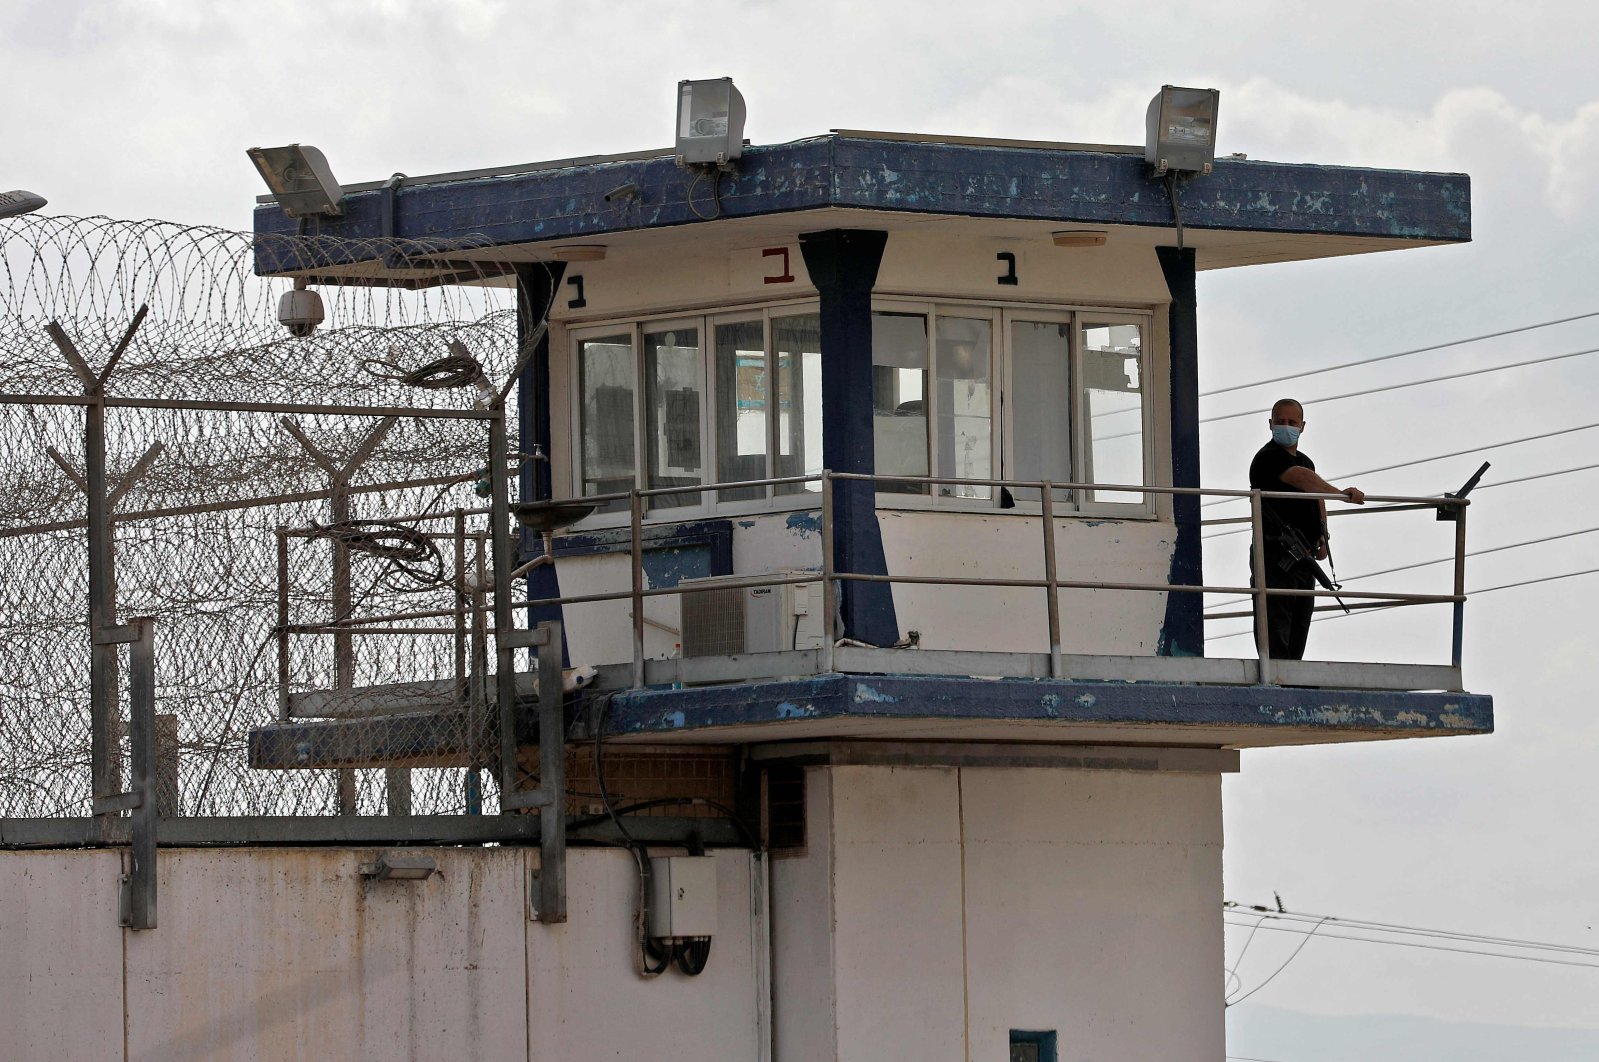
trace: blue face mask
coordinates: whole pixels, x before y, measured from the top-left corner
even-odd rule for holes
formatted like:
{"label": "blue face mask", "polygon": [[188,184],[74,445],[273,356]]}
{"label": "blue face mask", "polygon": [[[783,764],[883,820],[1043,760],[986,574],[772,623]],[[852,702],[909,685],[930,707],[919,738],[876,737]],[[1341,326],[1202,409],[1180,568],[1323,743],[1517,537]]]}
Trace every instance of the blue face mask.
{"label": "blue face mask", "polygon": [[1272,439],[1276,444],[1286,447],[1292,447],[1296,446],[1301,434],[1302,429],[1286,425],[1272,425]]}

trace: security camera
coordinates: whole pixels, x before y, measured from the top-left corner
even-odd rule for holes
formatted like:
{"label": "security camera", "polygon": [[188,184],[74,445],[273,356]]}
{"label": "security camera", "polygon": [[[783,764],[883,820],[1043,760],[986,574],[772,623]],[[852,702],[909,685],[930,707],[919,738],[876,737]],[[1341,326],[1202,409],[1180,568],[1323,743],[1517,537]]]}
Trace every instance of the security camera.
{"label": "security camera", "polygon": [[283,294],[278,304],[278,319],[293,337],[303,338],[312,334],[325,318],[323,302],[316,292],[305,288],[303,280],[297,281],[294,289]]}

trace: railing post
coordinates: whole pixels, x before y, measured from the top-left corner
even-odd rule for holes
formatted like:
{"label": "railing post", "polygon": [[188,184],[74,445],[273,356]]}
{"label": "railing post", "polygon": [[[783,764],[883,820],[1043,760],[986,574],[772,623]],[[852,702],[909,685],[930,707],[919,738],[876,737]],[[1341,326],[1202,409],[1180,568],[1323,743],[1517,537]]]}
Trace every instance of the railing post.
{"label": "railing post", "polygon": [[503,403],[496,403],[494,411],[496,415],[490,424],[490,452],[491,508],[493,615],[494,621],[497,713],[500,727],[500,788],[503,813],[518,792],[516,674],[516,650],[513,644],[515,625],[512,607],[513,591],[511,573],[515,566],[507,477],[508,449],[506,417]]}
{"label": "railing post", "polygon": [[[1466,524],[1468,503],[1462,502],[1455,508],[1454,596],[1463,597],[1465,593]],[[1451,665],[1457,670],[1461,668],[1463,655],[1463,634],[1464,600],[1456,600],[1453,606]]]}
{"label": "railing post", "polygon": [[1062,654],[1057,579],[1058,579],[1055,534],[1052,503],[1053,487],[1049,480],[1045,480],[1042,485],[1041,508],[1047,602],[1050,677],[1055,678],[1064,678]]}
{"label": "railing post", "polygon": [[824,644],[822,648],[822,669],[825,674],[835,671],[834,652],[837,639],[837,604],[838,592],[835,580],[834,561],[834,483],[832,471],[824,469],[822,473],[822,571]]}
{"label": "railing post", "polygon": [[1257,489],[1250,491],[1252,540],[1250,553],[1254,588],[1253,598],[1255,618],[1255,633],[1258,663],[1257,683],[1263,685],[1272,684],[1272,673],[1267,608],[1268,593],[1266,579],[1264,524],[1261,491]]}
{"label": "railing post", "polygon": [[643,499],[638,489],[634,488],[630,494],[631,522],[631,592],[633,659],[633,688],[641,688],[645,685],[643,569],[642,540]]}

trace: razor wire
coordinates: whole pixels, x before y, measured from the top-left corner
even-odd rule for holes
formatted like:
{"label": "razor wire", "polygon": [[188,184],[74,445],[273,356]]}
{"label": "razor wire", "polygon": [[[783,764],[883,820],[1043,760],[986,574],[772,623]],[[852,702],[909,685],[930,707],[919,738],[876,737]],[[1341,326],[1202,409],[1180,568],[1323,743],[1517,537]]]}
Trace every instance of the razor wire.
{"label": "razor wire", "polygon": [[[331,462],[347,461],[388,412],[396,419],[342,485],[351,521],[380,521],[425,512],[442,518],[413,526],[447,533],[453,512],[484,507],[473,488],[487,466],[487,425],[474,417],[474,388],[420,389],[370,370],[372,361],[410,370],[469,351],[493,385],[504,386],[520,364],[515,280],[500,263],[472,264],[473,242],[278,238],[159,222],[29,215],[0,222],[0,347],[6,362],[0,393],[0,817],[86,815],[91,811],[87,525],[82,476],[85,454],[84,384],[48,330],[57,324],[96,374],[143,307],[149,307],[104,384],[107,481],[116,498],[114,570],[117,616],[157,619],[157,710],[176,731],[164,752],[177,772],[166,815],[322,815],[339,810],[340,774],[328,769],[260,770],[249,765],[249,734],[280,718],[278,529],[315,529],[335,522]],[[498,737],[471,729],[471,712],[461,705],[457,638],[420,631],[454,619],[395,621],[380,635],[353,634],[347,684],[364,690],[429,680],[450,694],[416,725],[459,733],[459,747],[414,760],[410,806],[416,814],[464,811],[464,764]],[[335,555],[348,545],[310,534],[287,539],[290,624],[319,628],[290,641],[288,694],[329,691],[339,678],[333,635],[320,630],[336,616]],[[444,537],[426,579],[395,577],[388,557],[349,549],[352,615],[459,612],[458,549]],[[309,335],[291,336],[277,320],[278,299],[295,284],[288,271],[306,279],[324,302],[326,321]],[[384,771],[373,765],[351,771],[357,813],[390,811]],[[467,567],[478,565],[487,522],[468,518]],[[382,696],[366,707],[351,693],[342,710],[384,712]],[[484,772],[487,810],[493,810],[493,772]],[[346,283],[317,282],[337,266]],[[513,441],[517,431],[513,402],[506,409]],[[403,723],[390,728],[404,746]]]}

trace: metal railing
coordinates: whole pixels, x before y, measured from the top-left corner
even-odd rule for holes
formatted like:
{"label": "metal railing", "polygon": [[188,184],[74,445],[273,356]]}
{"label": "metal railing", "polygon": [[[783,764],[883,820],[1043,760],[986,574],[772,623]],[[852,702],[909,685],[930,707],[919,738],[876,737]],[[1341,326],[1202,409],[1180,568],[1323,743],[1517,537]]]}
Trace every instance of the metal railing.
{"label": "metal railing", "polygon": [[[1253,551],[1253,586],[1060,577],[1056,545],[1056,492],[1109,492],[1170,496],[1248,498],[1251,516],[1200,521],[1201,526],[1247,523],[1259,541],[1263,532],[1264,500],[1339,500],[1341,495],[1103,483],[822,472],[818,474],[641,489],[557,500],[551,504],[628,502],[630,586],[625,590],[497,602],[496,619],[517,609],[573,606],[625,600],[631,602],[632,687],[645,686],[645,599],[710,591],[710,587],[681,586],[649,587],[644,567],[644,534],[651,499],[736,489],[820,482],[821,564],[820,573],[761,573],[717,579],[715,589],[757,588],[821,581],[823,594],[821,671],[833,671],[835,649],[842,638],[838,605],[845,583],[1028,588],[1045,591],[1051,677],[1065,677],[1059,591],[1081,590],[1242,595],[1253,602],[1249,611],[1220,613],[1207,619],[1252,616],[1256,623],[1257,682],[1271,683],[1273,670],[1264,627],[1267,601],[1275,597],[1326,597],[1327,591],[1267,587],[1263,551]],[[835,484],[848,482],[959,486],[1038,492],[1038,512],[1025,512],[1039,522],[1044,578],[885,574],[844,571],[835,569]],[[1332,517],[1423,510],[1438,512],[1455,524],[1454,591],[1447,594],[1338,591],[1352,608],[1380,608],[1447,603],[1453,606],[1451,668],[1460,668],[1464,610],[1465,498],[1368,495],[1365,508],[1331,511]],[[443,612],[421,612],[351,620],[349,626],[443,616]],[[510,633],[513,625],[496,623],[496,639]],[[497,598],[511,588],[497,583],[493,589]]]}

